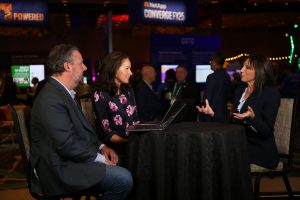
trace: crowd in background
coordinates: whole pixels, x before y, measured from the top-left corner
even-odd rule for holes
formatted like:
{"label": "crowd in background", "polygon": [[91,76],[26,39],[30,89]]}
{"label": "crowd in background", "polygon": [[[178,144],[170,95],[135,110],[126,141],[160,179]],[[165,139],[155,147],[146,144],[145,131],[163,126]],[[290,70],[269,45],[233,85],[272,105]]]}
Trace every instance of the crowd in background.
{"label": "crowd in background", "polygon": [[[38,93],[45,82],[45,79],[39,81],[35,76],[31,81],[34,86],[27,88],[20,88],[13,80],[12,75],[8,73],[2,72],[0,75],[0,107],[9,104],[25,104],[31,107],[35,97]],[[273,62],[272,65],[275,81],[276,87],[280,93],[282,97],[294,97],[299,98],[300,94],[300,70],[296,66],[286,65],[280,65],[276,62]],[[159,99],[161,105],[162,113],[160,113],[161,117],[165,113],[170,105],[172,90],[176,82],[176,71],[170,68],[166,73],[166,80],[162,83],[158,82],[156,77],[157,73],[154,67],[153,67],[155,74],[155,79],[150,83],[152,87],[152,91],[156,94]],[[238,88],[241,83],[241,79],[239,70],[236,70],[231,76],[230,88],[228,102],[228,108],[230,112],[231,108],[231,103],[233,99],[234,91]],[[143,66],[142,66],[135,69],[130,79],[130,84],[135,90],[137,86],[142,80],[142,70]],[[79,98],[88,97],[91,87],[94,83],[89,79],[88,83],[83,83],[79,86],[77,90]],[[199,86],[197,93],[201,94],[204,91],[200,91],[200,87]],[[201,100],[203,102],[203,94]]]}
{"label": "crowd in background", "polygon": [[[204,104],[204,98],[208,98],[212,102],[213,106],[219,105],[220,109],[225,109],[224,102],[226,103],[226,112],[218,112],[223,115],[223,122],[227,116],[231,115],[233,109],[232,104],[235,90],[240,87],[242,83],[240,74],[240,70],[236,70],[230,77],[229,88],[218,92],[224,92],[228,93],[228,98],[223,98],[225,94],[218,94],[218,98],[213,97],[209,91],[211,86],[220,89],[226,87],[227,83],[223,77],[224,83],[220,81],[220,77],[227,75],[222,63],[218,64],[223,71],[217,70],[218,74],[223,74],[216,78],[215,84],[219,83],[220,87],[212,84],[206,83],[205,89],[201,91],[199,85],[193,81],[187,79],[188,69],[186,66],[182,65],[175,70],[171,69],[167,70],[165,81],[161,83],[157,81],[157,72],[154,66],[146,64],[135,69],[130,77],[130,84],[135,94],[135,99],[137,104],[141,121],[161,120],[176,97],[181,99],[181,96],[186,99],[194,99],[190,106],[190,115],[184,120],[191,121],[208,121],[207,117],[196,113],[195,106]],[[35,98],[45,83],[46,79],[40,81],[34,76],[31,81],[33,86],[28,88],[21,88],[15,83],[11,74],[5,73],[0,73],[0,106],[4,106],[8,104],[16,105],[21,104],[32,106]],[[300,98],[300,73],[297,66],[285,65],[280,66],[278,63],[274,62],[271,64],[275,80],[275,85],[282,97],[293,97]],[[82,83],[77,89],[77,94],[78,98],[83,98],[90,97],[91,89],[96,83],[88,80],[88,83]],[[183,84],[181,89],[178,91],[178,84]],[[211,82],[212,78],[207,78],[208,82]],[[221,96],[225,101],[220,102]],[[214,61],[211,65],[213,66]]]}

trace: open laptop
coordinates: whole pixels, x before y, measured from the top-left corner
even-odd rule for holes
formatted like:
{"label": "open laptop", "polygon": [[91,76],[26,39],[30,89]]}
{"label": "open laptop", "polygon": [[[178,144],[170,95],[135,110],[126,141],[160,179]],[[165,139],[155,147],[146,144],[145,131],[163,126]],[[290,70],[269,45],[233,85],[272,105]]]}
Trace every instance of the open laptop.
{"label": "open laptop", "polygon": [[163,118],[160,122],[156,122],[142,123],[135,125],[130,125],[127,129],[127,131],[135,132],[136,131],[146,131],[163,130],[167,128],[176,118],[176,117],[180,115],[181,112],[182,114],[187,106],[187,103],[183,101],[179,100],[176,100],[169,109]]}

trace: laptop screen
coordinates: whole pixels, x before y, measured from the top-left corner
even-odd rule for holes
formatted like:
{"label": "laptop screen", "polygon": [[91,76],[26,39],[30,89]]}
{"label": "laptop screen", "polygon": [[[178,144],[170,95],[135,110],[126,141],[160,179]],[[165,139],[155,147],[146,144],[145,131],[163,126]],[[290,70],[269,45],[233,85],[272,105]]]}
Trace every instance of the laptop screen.
{"label": "laptop screen", "polygon": [[184,101],[180,100],[176,100],[170,107],[164,117],[161,122],[161,126],[165,126],[165,125],[170,123],[175,120],[173,119],[175,118],[180,115],[178,114],[183,111],[182,110],[186,107],[186,103]]}

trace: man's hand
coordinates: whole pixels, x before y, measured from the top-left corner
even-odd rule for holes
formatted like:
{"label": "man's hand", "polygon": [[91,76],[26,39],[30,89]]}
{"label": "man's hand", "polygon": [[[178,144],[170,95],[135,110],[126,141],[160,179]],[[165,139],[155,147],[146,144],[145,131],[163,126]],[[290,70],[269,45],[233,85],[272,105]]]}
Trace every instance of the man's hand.
{"label": "man's hand", "polygon": [[110,147],[104,146],[100,151],[101,154],[105,156],[106,160],[105,159],[105,164],[110,165],[116,165],[118,162],[118,156],[113,149],[108,148]]}

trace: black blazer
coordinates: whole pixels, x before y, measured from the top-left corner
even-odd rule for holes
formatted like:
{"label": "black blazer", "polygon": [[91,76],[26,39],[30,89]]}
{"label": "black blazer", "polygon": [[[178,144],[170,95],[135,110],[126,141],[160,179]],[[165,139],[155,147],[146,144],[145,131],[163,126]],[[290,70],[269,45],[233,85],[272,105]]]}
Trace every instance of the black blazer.
{"label": "black blazer", "polygon": [[158,96],[154,93],[146,83],[142,79],[137,85],[135,89],[135,95],[136,101],[139,117],[141,121],[152,121],[150,120],[160,119],[162,116],[162,106]]}
{"label": "black blazer", "polygon": [[229,98],[230,86],[230,79],[228,75],[224,69],[218,69],[208,76],[206,82],[205,94],[205,98],[208,99],[209,103],[215,114],[209,121],[224,122],[228,122],[228,114],[227,103]]}
{"label": "black blazer", "polygon": [[[248,98],[244,104],[241,109],[241,113],[246,112],[249,106],[254,110],[255,116],[253,120],[245,119],[241,121],[234,120],[235,123],[239,123],[244,125],[246,130],[248,145],[250,162],[266,168],[273,168],[277,166],[279,159],[277,149],[275,142],[274,133],[274,127],[277,114],[280,103],[280,94],[275,88],[265,87],[260,94],[254,91]],[[242,86],[241,88],[237,89],[236,94],[234,100],[234,112],[238,112],[236,107],[239,105],[239,101],[246,87]]]}
{"label": "black blazer", "polygon": [[[96,135],[81,111],[66,89],[58,82],[54,78],[49,78],[43,89],[36,99],[32,109],[30,125],[31,141],[30,157],[31,169],[31,188],[33,192],[41,192],[41,186],[45,195],[57,195],[80,191],[88,188],[101,181],[105,171],[105,164],[93,162],[95,161],[100,143]],[[35,168],[39,177],[39,181],[34,177],[33,168]]]}

